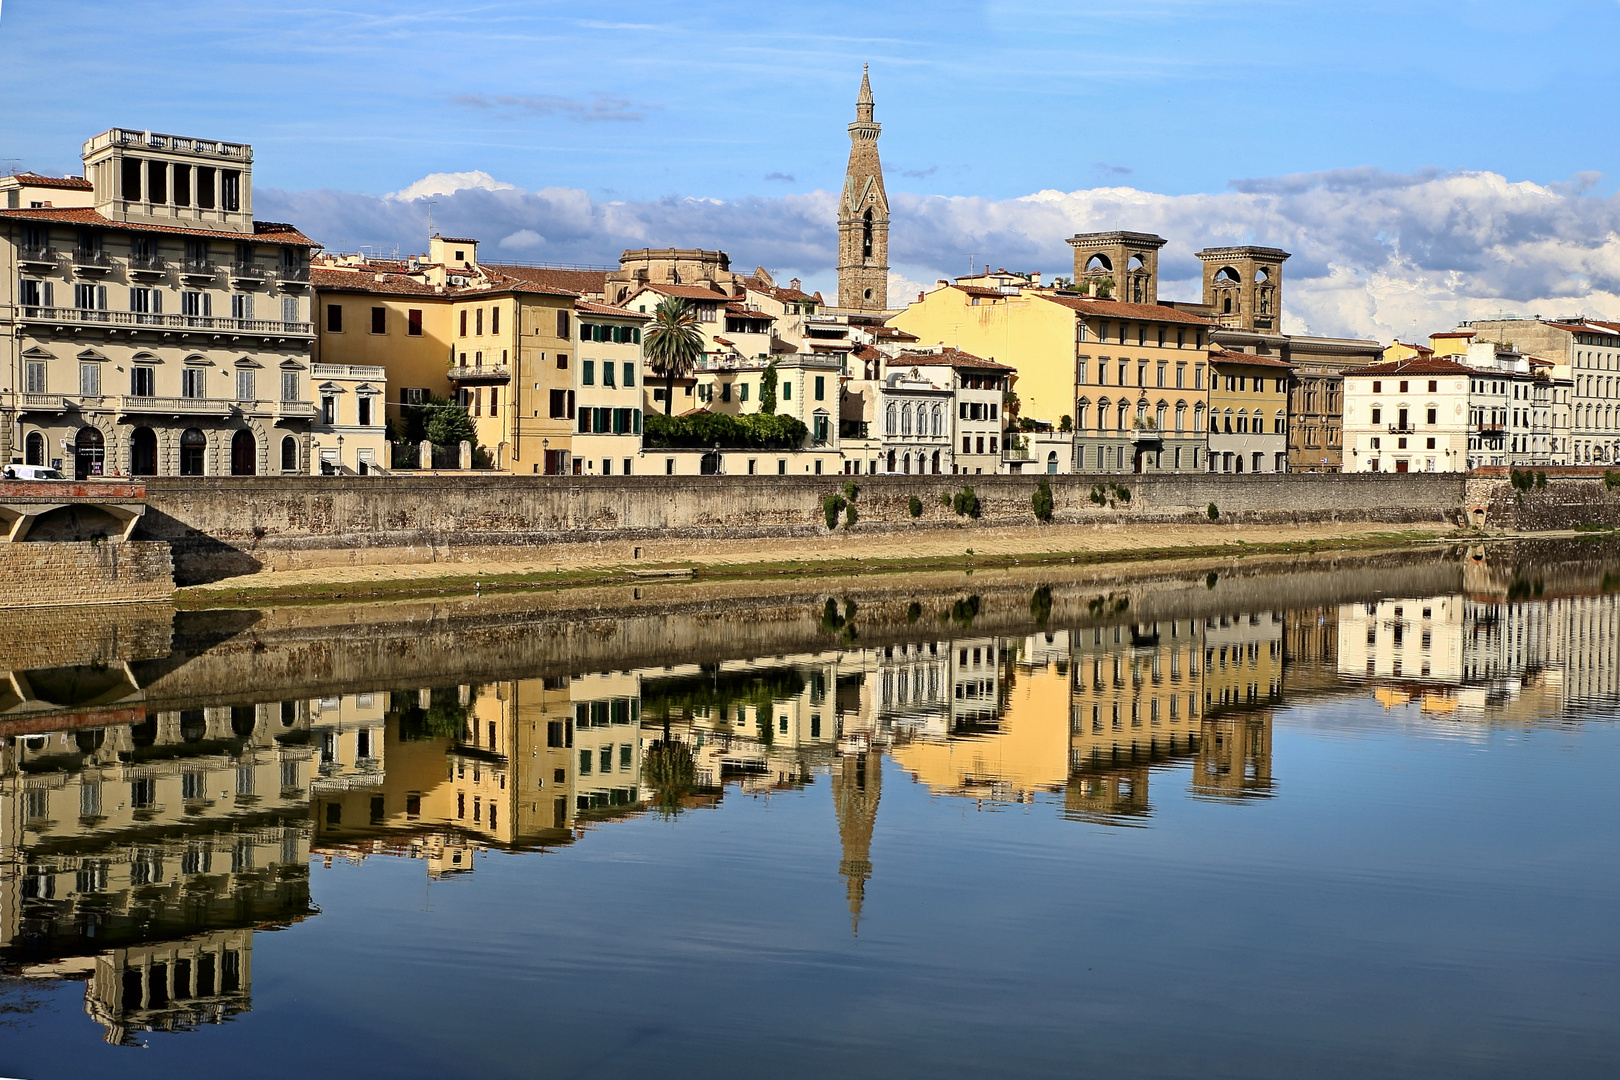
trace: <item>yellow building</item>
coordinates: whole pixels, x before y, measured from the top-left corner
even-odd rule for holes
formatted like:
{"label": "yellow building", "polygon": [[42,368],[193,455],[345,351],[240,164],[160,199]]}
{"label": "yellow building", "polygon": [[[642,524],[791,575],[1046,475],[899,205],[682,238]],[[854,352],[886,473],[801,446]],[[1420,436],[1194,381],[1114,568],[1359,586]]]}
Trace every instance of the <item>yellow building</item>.
{"label": "yellow building", "polygon": [[1020,417],[1060,425],[1067,416],[1074,426],[1078,469],[1090,471],[1190,471],[1204,468],[1202,428],[1208,335],[1212,322],[1202,316],[1166,306],[1104,300],[1037,286],[1032,278],[1009,275],[974,278],[975,284],[945,283],[890,319],[888,324],[916,336],[925,345],[951,346],[1016,367]]}
{"label": "yellow building", "polygon": [[447,398],[451,392],[446,366],[450,352],[451,298],[442,289],[402,272],[404,264],[354,259],[328,259],[311,269],[318,328],[313,360],[328,365],[382,367],[391,385],[385,412],[386,419],[398,421],[400,405],[420,404],[430,397]]}
{"label": "yellow building", "polygon": [[1289,385],[1293,365],[1273,357],[1224,349],[1210,356],[1212,373],[1209,394],[1209,472],[1288,472],[1288,421]]}

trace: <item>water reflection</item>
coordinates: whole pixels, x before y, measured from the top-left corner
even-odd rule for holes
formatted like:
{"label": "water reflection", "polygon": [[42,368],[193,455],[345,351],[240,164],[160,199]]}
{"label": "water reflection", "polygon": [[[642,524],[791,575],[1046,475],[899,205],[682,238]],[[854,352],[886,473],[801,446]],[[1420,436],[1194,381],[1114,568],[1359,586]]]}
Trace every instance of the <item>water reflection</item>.
{"label": "water reflection", "polygon": [[[860,931],[886,771],[978,808],[1048,803],[1063,818],[1110,827],[1151,824],[1157,802],[1177,796],[1242,803],[1285,794],[1273,760],[1273,722],[1279,711],[1308,700],[1369,694],[1426,722],[1564,722],[1620,699],[1620,580],[1601,566],[1531,574],[1472,555],[1423,569],[1423,581],[1454,579],[1456,591],[1360,597],[1269,604],[1267,582],[1228,596],[1214,574],[1158,592],[1081,594],[1062,616],[1063,586],[1035,589],[1025,633],[972,634],[991,606],[978,596],[898,603],[904,621],[870,623],[851,600],[813,605],[802,651],[690,663],[673,647],[669,663],[424,687],[328,678],[313,697],[295,684],[264,700],[240,700],[265,646],[238,647],[244,623],[202,633],[176,619],[168,640],[149,625],[89,636],[71,665],[16,665],[0,684],[0,810],[4,818],[0,955],[14,974],[85,982],[85,1007],[111,1042],[220,1022],[249,1009],[254,935],[311,917],[310,863],[388,856],[421,860],[430,879],[469,875],[488,850],[536,852],[581,841],[590,831],[651,810],[674,818],[734,798],[828,783],[852,931]],[[176,695],[201,683],[216,689],[183,702]]]}

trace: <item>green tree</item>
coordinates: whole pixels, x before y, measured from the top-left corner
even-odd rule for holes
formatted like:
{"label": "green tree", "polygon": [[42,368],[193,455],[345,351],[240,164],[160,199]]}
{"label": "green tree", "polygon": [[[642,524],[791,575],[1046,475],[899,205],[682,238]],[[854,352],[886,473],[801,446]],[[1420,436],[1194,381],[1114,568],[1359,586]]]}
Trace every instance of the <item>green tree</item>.
{"label": "green tree", "polygon": [[473,442],[477,438],[474,426],[466,408],[458,404],[446,404],[431,411],[425,425],[425,434],[430,441],[439,446],[455,446],[464,441]]}
{"label": "green tree", "polygon": [[672,413],[674,380],[691,374],[703,352],[703,341],[694,309],[685,301],[676,297],[667,297],[655,307],[652,321],[643,336],[644,352],[649,368],[665,381],[666,416]]}
{"label": "green tree", "polygon": [[1065,433],[1073,431],[1073,417],[1067,414],[1060,416],[1059,425],[1059,431]]}
{"label": "green tree", "polygon": [[682,808],[682,798],[695,788],[696,778],[695,764],[690,748],[683,742],[671,739],[666,736],[662,739],[654,741],[648,750],[643,767],[643,780],[651,791],[653,804],[666,818],[678,814]]}
{"label": "green tree", "polygon": [[766,367],[762,375],[760,387],[760,413],[769,415],[776,413],[778,377],[777,361],[773,358]]}
{"label": "green tree", "polygon": [[1032,507],[1034,514],[1041,523],[1050,523],[1053,517],[1055,502],[1052,490],[1048,481],[1043,477],[1040,481],[1036,490],[1032,496]]}

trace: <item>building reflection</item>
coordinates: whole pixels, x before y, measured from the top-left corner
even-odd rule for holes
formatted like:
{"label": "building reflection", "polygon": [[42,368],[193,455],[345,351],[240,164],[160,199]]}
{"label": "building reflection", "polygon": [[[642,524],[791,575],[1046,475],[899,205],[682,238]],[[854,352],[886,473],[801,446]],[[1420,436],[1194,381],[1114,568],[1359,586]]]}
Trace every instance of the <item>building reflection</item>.
{"label": "building reflection", "polygon": [[[1015,636],[971,632],[979,598],[952,607],[955,637],[909,624],[899,640],[864,646],[843,619],[814,647],[772,655],[430,687],[342,686],[248,704],[225,697],[171,709],[147,696],[155,676],[175,682],[187,658],[163,658],[154,633],[141,632],[142,659],[10,672],[0,683],[0,957],[11,973],[84,982],[86,1009],[113,1043],[135,1043],[142,1031],[184,1031],[249,1010],[254,933],[311,916],[309,863],[389,857],[420,859],[430,880],[468,876],[488,851],[537,853],[578,842],[591,830],[647,813],[678,814],[824,783],[841,849],[835,876],[856,933],[882,871],[873,858],[885,779],[908,778],[934,796],[985,809],[1046,804],[1065,819],[1109,827],[1149,824],[1166,797],[1249,803],[1277,795],[1273,719],[1296,702],[1369,695],[1425,724],[1563,722],[1620,700],[1620,578],[1526,577],[1470,557],[1458,591],[1272,606],[1220,598],[1212,578],[1153,606],[1108,594],[1067,625]],[[228,686],[229,664],[204,649],[211,686]]]}
{"label": "building reflection", "polygon": [[296,701],[155,712],[132,724],[37,733],[7,738],[0,749],[0,947],[8,963],[26,977],[83,979],[86,1012],[101,1024],[110,1043],[133,1043],[140,1031],[188,1029],[225,1020],[250,1006],[253,931],[286,925],[312,914],[309,890],[309,789],[313,760],[307,714]]}

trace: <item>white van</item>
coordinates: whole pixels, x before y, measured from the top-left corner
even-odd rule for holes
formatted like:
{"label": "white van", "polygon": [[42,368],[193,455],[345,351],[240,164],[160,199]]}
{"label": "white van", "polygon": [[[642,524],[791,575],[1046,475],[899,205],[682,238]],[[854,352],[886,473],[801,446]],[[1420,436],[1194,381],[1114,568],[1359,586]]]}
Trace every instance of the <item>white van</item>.
{"label": "white van", "polygon": [[59,469],[47,466],[12,464],[0,468],[0,479],[11,479],[35,481],[57,481],[70,479]]}

